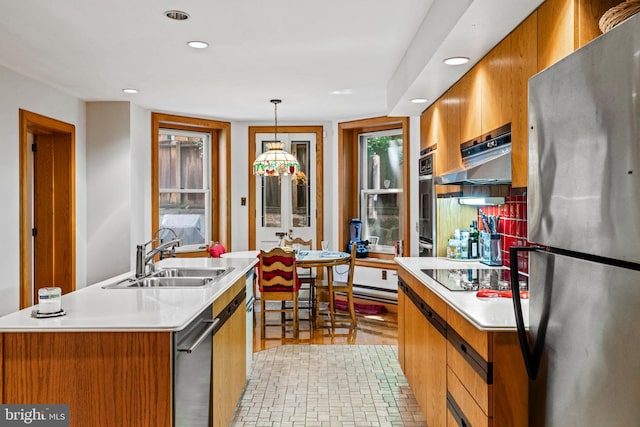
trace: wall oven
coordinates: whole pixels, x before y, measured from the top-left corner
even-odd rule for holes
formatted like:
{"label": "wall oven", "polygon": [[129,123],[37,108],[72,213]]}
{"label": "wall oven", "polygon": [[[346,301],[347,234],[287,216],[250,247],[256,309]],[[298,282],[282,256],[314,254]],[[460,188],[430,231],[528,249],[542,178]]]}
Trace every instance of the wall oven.
{"label": "wall oven", "polygon": [[432,146],[421,151],[421,155],[419,161],[419,249],[419,256],[431,256],[435,253],[434,242],[435,216],[434,190],[433,175],[435,153],[433,151],[436,146]]}

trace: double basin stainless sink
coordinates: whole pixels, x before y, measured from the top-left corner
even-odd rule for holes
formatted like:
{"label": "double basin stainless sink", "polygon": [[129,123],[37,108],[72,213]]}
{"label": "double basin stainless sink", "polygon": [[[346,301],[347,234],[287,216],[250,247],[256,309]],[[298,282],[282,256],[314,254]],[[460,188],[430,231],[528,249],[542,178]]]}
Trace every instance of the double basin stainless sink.
{"label": "double basin stainless sink", "polygon": [[129,278],[116,283],[104,286],[103,289],[130,289],[153,288],[161,288],[165,289],[172,288],[196,288],[210,285],[219,280],[234,269],[231,267],[209,267],[197,268],[185,267],[183,268],[169,268],[157,270],[149,275],[141,278]]}

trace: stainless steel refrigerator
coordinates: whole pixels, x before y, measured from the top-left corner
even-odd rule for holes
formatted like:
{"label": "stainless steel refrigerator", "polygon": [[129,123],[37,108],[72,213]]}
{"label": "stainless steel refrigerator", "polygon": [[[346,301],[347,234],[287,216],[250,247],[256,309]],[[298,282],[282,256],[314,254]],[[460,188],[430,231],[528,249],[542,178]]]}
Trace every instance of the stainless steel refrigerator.
{"label": "stainless steel refrigerator", "polygon": [[[515,257],[529,253],[529,333],[524,332],[522,319],[518,320],[522,349],[530,377],[530,427],[640,426],[640,18],[638,14],[531,79],[529,83],[529,126],[528,240],[541,247],[511,249],[511,265],[518,265]],[[519,298],[514,298],[517,315],[521,316]]]}

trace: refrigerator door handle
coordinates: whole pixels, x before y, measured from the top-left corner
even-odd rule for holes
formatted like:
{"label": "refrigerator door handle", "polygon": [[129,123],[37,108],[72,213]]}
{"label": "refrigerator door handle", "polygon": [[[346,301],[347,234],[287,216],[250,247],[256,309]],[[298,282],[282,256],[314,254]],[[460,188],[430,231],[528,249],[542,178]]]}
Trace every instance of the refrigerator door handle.
{"label": "refrigerator door handle", "polygon": [[[546,330],[546,323],[548,320],[548,315],[542,316],[547,320],[543,320],[544,325],[540,325],[542,332],[536,340],[533,352],[531,349],[524,322],[519,292],[512,292],[512,299],[515,313],[518,337],[528,375],[530,379],[535,380],[540,366],[544,341],[544,337]],[[510,264],[512,267],[510,270],[511,289],[519,289],[518,271],[516,266],[518,265],[518,253],[523,252],[528,252],[543,251],[546,249],[536,246],[528,247],[510,247]],[[548,274],[546,280],[551,280],[553,276]],[[546,265],[553,270],[553,266],[551,261],[551,265]],[[547,296],[545,291],[545,301]]]}

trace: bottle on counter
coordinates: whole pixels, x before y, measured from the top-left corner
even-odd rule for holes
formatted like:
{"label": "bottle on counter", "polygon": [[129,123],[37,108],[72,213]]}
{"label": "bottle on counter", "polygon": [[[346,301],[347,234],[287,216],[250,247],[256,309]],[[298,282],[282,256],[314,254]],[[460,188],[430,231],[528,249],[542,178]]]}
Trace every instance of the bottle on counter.
{"label": "bottle on counter", "polygon": [[469,238],[468,249],[468,258],[475,259],[479,258],[479,232],[477,228],[477,221],[474,220],[470,226]]}
{"label": "bottle on counter", "polygon": [[470,257],[469,236],[470,234],[468,230],[461,230],[460,232],[461,248],[461,253],[460,258],[465,259],[471,258]]}

